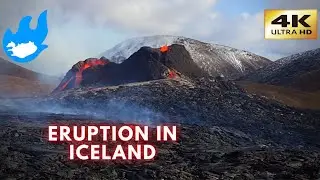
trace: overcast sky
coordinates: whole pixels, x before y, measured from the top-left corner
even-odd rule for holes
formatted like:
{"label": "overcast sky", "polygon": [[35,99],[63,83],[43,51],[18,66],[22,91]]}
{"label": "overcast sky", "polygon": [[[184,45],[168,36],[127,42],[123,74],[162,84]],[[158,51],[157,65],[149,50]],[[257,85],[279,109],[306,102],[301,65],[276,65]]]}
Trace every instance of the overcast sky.
{"label": "overcast sky", "polygon": [[[33,22],[34,27],[38,16],[43,10],[48,10],[48,25],[49,31],[46,43],[49,47],[35,60],[30,63],[20,65],[39,72],[55,75],[62,75],[76,62],[99,54],[128,38],[140,36],[164,34],[185,36],[208,42],[220,44],[250,51],[274,60],[278,58],[299,52],[320,47],[320,40],[301,40],[297,41],[289,40],[284,41],[274,40],[264,40],[264,30],[263,13],[264,9],[273,8],[298,9],[305,8],[320,9],[320,0],[40,0],[1,0],[0,5],[0,34],[2,39],[4,31],[10,27],[14,32],[22,16],[30,15],[34,17]],[[1,48],[0,55],[7,59]]]}

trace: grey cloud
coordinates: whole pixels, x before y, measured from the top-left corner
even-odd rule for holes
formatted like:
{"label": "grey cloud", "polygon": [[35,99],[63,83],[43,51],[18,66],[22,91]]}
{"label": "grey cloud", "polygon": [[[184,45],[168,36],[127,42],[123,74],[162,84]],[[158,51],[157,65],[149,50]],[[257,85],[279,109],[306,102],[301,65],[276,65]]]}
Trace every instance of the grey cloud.
{"label": "grey cloud", "polygon": [[[112,38],[108,31],[113,31],[115,35],[123,37],[131,35],[140,36],[138,35],[171,34],[180,35],[186,25],[191,23],[196,20],[195,17],[201,17],[209,12],[217,0],[201,0],[197,1],[189,0],[141,0],[137,1],[127,0],[118,1],[110,0],[54,0],[56,1],[46,0],[41,1],[35,0],[28,0],[22,1],[18,0],[0,1],[0,34],[2,35],[6,27],[10,27],[14,30],[22,16],[28,15],[36,17],[44,10],[48,8],[48,18],[49,32],[47,41],[49,48],[41,54],[37,60],[24,66],[36,70],[51,74],[65,72],[73,64],[77,61],[92,56],[99,54],[116,43],[108,40]],[[0,56],[5,56],[1,49]],[[188,35],[187,32],[181,35]],[[119,38],[119,42],[124,39]]]}

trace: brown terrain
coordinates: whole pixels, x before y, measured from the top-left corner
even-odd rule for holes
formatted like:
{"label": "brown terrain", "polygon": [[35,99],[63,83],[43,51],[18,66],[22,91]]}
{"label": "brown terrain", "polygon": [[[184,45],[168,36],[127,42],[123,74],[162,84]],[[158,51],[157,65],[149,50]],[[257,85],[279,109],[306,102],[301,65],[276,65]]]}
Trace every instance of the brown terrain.
{"label": "brown terrain", "polygon": [[301,76],[297,78],[295,82],[293,82],[291,86],[295,88],[297,88],[304,91],[310,91],[308,92],[318,91],[318,95],[319,94],[320,86],[320,80],[319,82],[320,74],[320,69],[315,70],[311,71],[310,71],[306,73],[301,75]]}
{"label": "brown terrain", "polygon": [[319,110],[320,108],[320,90],[314,91],[303,91],[298,89],[294,89],[289,87],[278,86],[274,85],[257,83],[245,81],[239,81],[238,84],[239,85],[243,88],[249,93],[259,95],[279,102],[288,106],[303,109],[308,109]]}
{"label": "brown terrain", "polygon": [[45,95],[51,92],[56,85],[58,78],[52,77],[42,74],[26,69],[22,67],[0,58],[0,97],[4,98],[8,97],[12,98],[13,97],[32,97],[34,96]]}

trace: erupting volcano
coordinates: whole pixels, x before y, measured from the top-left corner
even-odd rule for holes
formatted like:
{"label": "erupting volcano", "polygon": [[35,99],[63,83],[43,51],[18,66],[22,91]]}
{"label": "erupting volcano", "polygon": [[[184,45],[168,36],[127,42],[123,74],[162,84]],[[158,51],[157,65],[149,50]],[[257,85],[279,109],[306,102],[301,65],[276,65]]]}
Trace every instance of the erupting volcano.
{"label": "erupting volcano", "polygon": [[95,58],[89,58],[84,61],[80,61],[76,64],[73,66],[71,70],[69,70],[67,74],[59,85],[53,92],[59,91],[63,91],[63,90],[75,87],[79,87],[83,79],[83,72],[88,69],[90,68],[94,68],[98,66],[102,66],[108,64],[109,62],[109,60],[103,57],[99,59]]}
{"label": "erupting volcano", "polygon": [[84,61],[81,61],[77,64],[75,65],[78,67],[78,71],[76,73],[76,78],[75,85],[77,88],[80,84],[82,80],[82,75],[83,71],[89,68],[90,68],[101,65],[105,65],[110,61],[106,60],[100,59],[91,58]]}
{"label": "erupting volcano", "polygon": [[53,91],[55,92],[60,91],[81,86],[90,86],[95,85],[106,86],[117,85],[136,82],[140,82],[161,79],[172,79],[182,77],[190,78],[207,76],[207,73],[200,69],[193,61],[188,51],[186,51],[185,46],[174,44],[170,46],[165,45],[159,48],[142,47],[142,48],[133,54],[126,60],[120,64],[114,63],[103,57],[99,59],[90,58],[84,61],[81,61],[74,65],[71,70],[69,70],[65,77],[58,87]]}
{"label": "erupting volcano", "polygon": [[163,45],[165,46],[160,47],[160,51],[163,53],[164,53],[168,52],[168,48],[169,49],[167,45]]}

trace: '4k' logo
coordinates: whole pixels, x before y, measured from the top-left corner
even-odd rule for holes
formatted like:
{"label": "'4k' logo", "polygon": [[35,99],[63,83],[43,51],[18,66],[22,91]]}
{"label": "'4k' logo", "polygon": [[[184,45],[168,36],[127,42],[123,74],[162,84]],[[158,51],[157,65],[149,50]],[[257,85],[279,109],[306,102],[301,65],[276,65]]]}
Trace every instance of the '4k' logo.
{"label": "'4k' logo", "polygon": [[317,26],[318,19],[317,21],[318,14],[316,9],[311,10],[265,10],[265,39],[317,39],[318,31],[317,33],[318,24]]}
{"label": "'4k' logo", "polygon": [[21,19],[17,32],[15,34],[9,29],[7,29],[4,35],[2,43],[4,51],[9,58],[17,62],[23,63],[24,62],[29,62],[33,60],[44,50],[49,46],[42,44],[46,38],[48,32],[47,23],[47,11],[43,11],[40,15],[38,19],[38,23],[36,29],[30,29],[30,23],[33,17],[29,16],[26,16]]}

